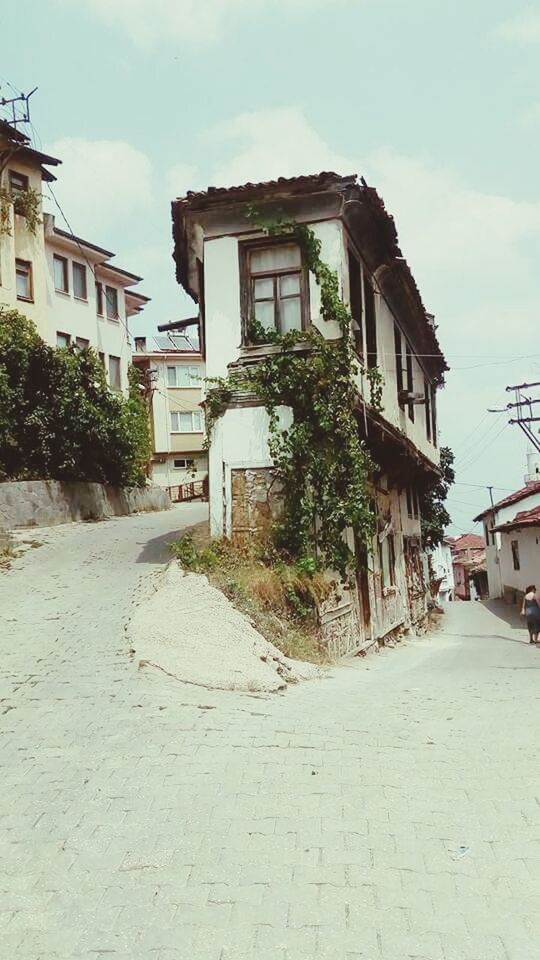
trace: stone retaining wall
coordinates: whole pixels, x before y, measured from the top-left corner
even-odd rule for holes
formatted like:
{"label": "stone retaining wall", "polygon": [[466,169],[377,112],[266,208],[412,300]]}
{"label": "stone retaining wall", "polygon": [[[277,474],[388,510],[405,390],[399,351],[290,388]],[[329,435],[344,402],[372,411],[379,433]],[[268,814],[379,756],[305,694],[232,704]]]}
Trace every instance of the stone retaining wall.
{"label": "stone retaining wall", "polygon": [[122,516],[137,512],[147,512],[165,510],[171,507],[170,498],[164,489],[157,487],[135,488],[118,488],[90,482],[66,482],[50,480],[33,480],[29,481],[15,481],[0,483],[0,529],[6,531],[17,528],[50,526],[77,521],[99,520],[114,516]]}

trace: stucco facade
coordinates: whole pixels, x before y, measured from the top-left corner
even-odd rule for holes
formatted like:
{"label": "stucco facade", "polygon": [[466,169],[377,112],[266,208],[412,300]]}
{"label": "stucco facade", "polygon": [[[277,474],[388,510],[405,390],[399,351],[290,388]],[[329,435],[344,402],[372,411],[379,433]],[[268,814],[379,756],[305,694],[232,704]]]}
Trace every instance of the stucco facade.
{"label": "stucco facade", "polygon": [[[535,551],[531,542],[532,532],[528,530],[522,533],[519,529],[511,530],[499,529],[512,524],[519,513],[540,507],[540,480],[530,480],[524,488],[480,514],[477,519],[483,521],[487,546],[486,553],[489,594],[492,599],[504,597],[512,602],[516,602],[516,591],[522,591],[526,585],[540,580],[540,547]],[[516,539],[520,544],[519,550],[524,556],[519,562],[519,569],[515,569],[511,545]]]}

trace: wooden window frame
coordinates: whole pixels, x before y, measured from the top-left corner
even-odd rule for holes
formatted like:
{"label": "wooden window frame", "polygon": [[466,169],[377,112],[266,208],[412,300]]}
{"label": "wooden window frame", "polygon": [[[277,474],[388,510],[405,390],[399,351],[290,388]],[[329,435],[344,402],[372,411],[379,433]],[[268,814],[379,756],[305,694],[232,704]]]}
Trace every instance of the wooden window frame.
{"label": "wooden window frame", "polygon": [[[108,359],[108,375],[109,385],[112,390],[121,391],[122,387],[121,360],[120,356],[109,354]],[[118,385],[113,385],[111,381],[111,360],[118,361]]]}
{"label": "wooden window frame", "polygon": [[75,346],[77,350],[89,349],[90,345],[90,341],[87,338],[77,337],[75,339]]}
{"label": "wooden window frame", "polygon": [[[78,261],[72,261],[72,275],[73,295],[74,299],[80,302],[88,302],[88,282],[87,265]],[[75,282],[76,268],[83,271],[84,281],[84,296],[78,295],[75,291]]]}
{"label": "wooden window frame", "polygon": [[[406,340],[406,364],[407,386],[407,392],[411,394],[414,393],[414,377],[413,358],[414,356],[411,345]],[[410,402],[407,405],[408,416],[413,424],[415,421],[415,414],[414,403]]]}
{"label": "wooden window frame", "polygon": [[[254,312],[253,307],[252,283],[253,279],[274,279],[274,293],[276,277],[300,273],[300,298],[301,320],[300,330],[308,329],[310,321],[309,286],[309,277],[304,255],[301,246],[290,237],[285,236],[277,238],[264,238],[239,241],[240,291],[241,303],[242,345],[250,345],[248,334],[250,320]],[[292,245],[297,247],[300,253],[300,267],[252,274],[250,268],[250,256],[253,251],[279,246]],[[280,334],[279,299],[274,298],[275,306],[274,310],[275,330]]]}
{"label": "wooden window frame", "polygon": [[[362,261],[352,245],[347,243],[347,262],[349,289],[349,307],[353,323],[351,330],[355,353],[364,364],[366,349],[364,325],[364,289],[363,285],[364,269]],[[353,271],[357,271],[358,281],[358,288],[353,289]],[[355,322],[357,329],[353,328]],[[358,341],[360,339],[360,350]]]}
{"label": "wooden window frame", "polygon": [[432,443],[432,422],[431,399],[431,386],[426,377],[424,383],[425,411],[426,437],[427,435],[428,442]]}
{"label": "wooden window frame", "polygon": [[[70,291],[69,282],[69,276],[68,259],[58,254],[53,254],[53,273],[55,292],[64,294],[65,295],[69,295]],[[57,263],[61,264],[62,268],[64,282],[65,286],[59,288],[56,284],[56,265]]]}
{"label": "wooden window frame", "polygon": [[96,306],[96,315],[99,317],[105,317],[104,308],[104,297],[103,282],[95,280],[95,284]]}
{"label": "wooden window frame", "polygon": [[520,559],[519,542],[518,540],[512,540],[510,543],[513,565],[514,571],[520,571],[521,569]]}
{"label": "wooden window frame", "polygon": [[22,264],[26,269],[27,267],[25,275],[28,279],[28,283],[29,295],[27,296],[21,295],[17,290],[17,282],[16,285],[16,296],[17,300],[28,303],[34,303],[34,292],[33,277],[32,262],[17,257],[15,261],[16,275],[16,280],[20,274],[19,272]]}
{"label": "wooden window frame", "polygon": [[431,411],[432,433],[432,441],[435,447],[438,448],[438,441],[437,430],[438,426],[437,421],[437,389],[435,384],[431,384]]}
{"label": "wooden window frame", "polygon": [[403,362],[403,336],[398,324],[394,322],[394,345],[396,369],[396,386],[398,398],[398,403],[401,410],[405,410],[405,404],[402,396],[404,391]]}
{"label": "wooden window frame", "polygon": [[370,274],[365,270],[363,270],[363,296],[365,323],[366,355],[366,361],[368,369],[375,369],[378,365],[377,313],[376,295]]}
{"label": "wooden window frame", "polygon": [[[119,322],[120,319],[119,308],[118,287],[114,287],[109,284],[105,284],[105,307],[106,315],[107,319],[113,322]],[[116,303],[116,311],[113,316],[109,312],[109,304],[108,291],[110,290],[114,291]]]}
{"label": "wooden window frame", "polygon": [[[11,195],[16,196],[20,193],[27,191],[30,185],[29,176],[18,171],[11,169],[9,171],[9,186]],[[23,184],[22,186],[14,186],[13,180],[19,177]]]}
{"label": "wooden window frame", "polygon": [[[71,335],[62,331],[56,331],[56,345],[57,349],[64,349],[70,346],[72,341]],[[67,341],[67,343],[61,345],[57,342],[59,337],[64,337]]]}
{"label": "wooden window frame", "polygon": [[[197,434],[204,433],[204,423],[201,411],[195,410],[191,411],[187,410],[170,410],[170,434]],[[173,429],[173,418],[178,417],[178,425],[180,425],[180,416],[184,414],[187,415],[191,415],[192,430],[187,430]],[[200,429],[193,429],[194,420],[193,419],[194,415],[198,415],[199,417]]]}

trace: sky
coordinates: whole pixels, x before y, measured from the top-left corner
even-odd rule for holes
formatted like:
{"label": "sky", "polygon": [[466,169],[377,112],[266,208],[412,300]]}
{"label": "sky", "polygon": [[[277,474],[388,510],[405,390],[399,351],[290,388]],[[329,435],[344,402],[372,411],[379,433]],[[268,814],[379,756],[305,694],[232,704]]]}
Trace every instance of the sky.
{"label": "sky", "polygon": [[172,259],[170,201],[188,190],[328,170],[362,175],[377,188],[395,219],[403,252],[410,264],[428,310],[436,315],[438,335],[451,369],[439,399],[440,442],[456,452],[457,480],[449,499],[454,533],[473,530],[472,517],[489,504],[488,484],[498,499],[524,483],[525,439],[505,414],[487,414],[509,402],[506,385],[540,380],[540,179],[540,0],[386,0],[22,0],[3,11],[0,69],[0,97],[9,95],[9,84],[26,91],[39,86],[31,101],[34,143],[63,160],[54,191],[75,233],[117,252],[119,264],[145,277],[140,289],[153,298],[142,316],[131,321],[132,334],[154,334],[157,324],[193,315],[194,305],[176,284]]}

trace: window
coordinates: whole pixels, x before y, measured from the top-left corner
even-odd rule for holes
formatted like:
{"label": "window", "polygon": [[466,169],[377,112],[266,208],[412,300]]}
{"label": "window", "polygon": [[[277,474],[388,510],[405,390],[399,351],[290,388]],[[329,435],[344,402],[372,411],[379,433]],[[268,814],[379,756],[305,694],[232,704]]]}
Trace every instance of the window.
{"label": "window", "polygon": [[104,316],[103,293],[103,285],[99,282],[96,281],[95,285],[96,301],[96,311],[98,316]]}
{"label": "window", "polygon": [[395,350],[396,372],[396,382],[399,405],[401,409],[404,409],[404,402],[402,396],[404,390],[403,367],[402,340],[401,332],[398,326],[394,324],[394,338]]}
{"label": "window", "polygon": [[413,518],[413,508],[412,491],[410,487],[407,487],[406,490],[407,514],[409,518]]}
{"label": "window", "polygon": [[407,487],[406,491],[407,513],[409,518],[418,518],[420,513],[418,491],[412,487]]}
{"label": "window", "polygon": [[107,318],[113,320],[119,320],[118,305],[118,291],[117,289],[107,285],[105,288],[106,308]]}
{"label": "window", "polygon": [[121,389],[121,381],[120,358],[116,356],[110,355],[109,358],[109,384],[112,389],[119,390]]}
{"label": "window", "polygon": [[395,557],[394,534],[389,534],[380,545],[379,554],[380,565],[382,573],[382,579],[383,587],[390,587],[395,585]]}
{"label": "window", "polygon": [[10,169],[9,176],[10,190],[12,195],[15,196],[20,193],[27,191],[29,188],[29,179],[26,175]]}
{"label": "window", "polygon": [[424,382],[425,412],[425,419],[427,440],[431,442],[432,436],[432,422],[431,399],[431,390],[427,378]]}
{"label": "window", "polygon": [[348,254],[349,282],[349,298],[352,321],[352,331],[357,355],[363,358],[364,352],[363,319],[362,286],[362,269],[360,264],[353,252],[349,249]]}
{"label": "window", "polygon": [[77,337],[76,340],[76,347],[80,350],[89,348],[90,344],[88,339]]}
{"label": "window", "polygon": [[201,384],[201,371],[199,366],[176,365],[167,367],[167,385],[170,387],[199,387]]}
{"label": "window", "polygon": [[56,346],[59,348],[64,348],[70,346],[71,338],[69,334],[61,332],[56,332]]}
{"label": "window", "polygon": [[436,400],[436,387],[433,385],[431,388],[431,405],[432,427],[432,436],[434,445],[437,446],[438,441],[437,432],[437,423]]}
{"label": "window", "polygon": [[516,539],[515,541],[511,541],[511,548],[513,564],[513,567],[516,572],[520,570],[519,544],[519,543]]}
{"label": "window", "polygon": [[276,243],[271,246],[251,248],[247,253],[247,261],[249,277],[249,317],[253,316],[267,330],[276,330],[282,334],[302,328],[306,302],[306,289],[300,249],[296,244]]}
{"label": "window", "polygon": [[59,256],[55,254],[53,259],[54,263],[54,274],[55,290],[58,292],[69,293],[68,262],[66,258]]}
{"label": "window", "polygon": [[363,282],[366,328],[367,354],[367,365],[370,369],[377,366],[377,344],[376,321],[375,298],[374,291],[370,280],[365,272]]}
{"label": "window", "polygon": [[32,266],[30,262],[16,258],[16,291],[18,299],[29,301],[33,301],[32,280]]}
{"label": "window", "polygon": [[180,412],[174,411],[170,413],[171,419],[171,432],[176,433],[194,433],[203,431],[202,420],[202,415],[200,411],[186,412]]}
{"label": "window", "polygon": [[103,352],[99,352],[98,354],[99,360],[103,367],[104,369],[106,366],[105,359],[105,355]]}
{"label": "window", "polygon": [[73,292],[76,299],[87,300],[87,282],[86,265],[74,261],[72,265],[73,275]]}
{"label": "window", "polygon": [[178,469],[179,470],[189,468],[194,468],[195,462],[193,459],[180,458],[174,459],[173,464],[174,469]]}
{"label": "window", "polygon": [[[406,350],[406,362],[407,384],[407,392],[411,394],[414,392],[413,361],[412,352],[410,347],[407,343]],[[408,415],[410,420],[414,423],[415,417],[414,403],[410,402],[408,404]]]}

